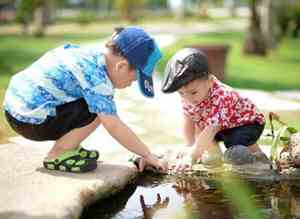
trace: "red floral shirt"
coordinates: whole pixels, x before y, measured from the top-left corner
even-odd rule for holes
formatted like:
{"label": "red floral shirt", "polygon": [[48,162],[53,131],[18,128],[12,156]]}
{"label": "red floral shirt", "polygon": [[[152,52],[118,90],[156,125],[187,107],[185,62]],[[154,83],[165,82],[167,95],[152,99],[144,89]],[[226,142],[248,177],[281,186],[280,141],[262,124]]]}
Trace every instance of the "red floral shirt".
{"label": "red floral shirt", "polygon": [[247,98],[242,97],[235,91],[230,87],[224,84],[215,78],[214,78],[213,84],[209,91],[208,98],[202,101],[195,105],[189,103],[182,99],[183,109],[184,114],[191,118],[193,122],[195,122],[199,128],[203,128],[210,125],[216,126],[220,126],[222,130],[236,127],[249,124],[253,124],[256,120],[259,124],[264,124],[265,120],[264,116],[251,101]]}

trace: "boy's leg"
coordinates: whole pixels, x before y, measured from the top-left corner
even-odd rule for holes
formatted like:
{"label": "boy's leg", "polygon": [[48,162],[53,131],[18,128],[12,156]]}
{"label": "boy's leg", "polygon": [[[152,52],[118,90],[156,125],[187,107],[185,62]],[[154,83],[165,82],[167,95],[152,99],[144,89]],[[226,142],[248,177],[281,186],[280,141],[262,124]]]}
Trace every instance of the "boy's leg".
{"label": "boy's leg", "polygon": [[213,144],[211,144],[207,152],[208,153],[204,152],[201,158],[201,163],[209,165],[219,165],[217,164],[221,163],[223,153],[222,152],[220,148],[220,145],[216,142],[218,141],[213,141]]}
{"label": "boy's leg", "polygon": [[55,158],[66,151],[74,149],[78,147],[80,143],[90,135],[100,124],[100,120],[96,117],[94,121],[91,123],[87,125],[80,128],[77,128],[72,130],[57,140],[52,148],[49,152],[46,159],[53,159]]}
{"label": "boy's leg", "polygon": [[246,163],[250,163],[258,161],[265,163],[270,163],[267,157],[259,147],[257,143],[256,143],[262,133],[263,129],[264,129],[264,125],[254,124],[252,125],[247,125],[234,128],[226,130],[218,135],[219,140],[223,140],[225,145],[227,149],[224,156],[224,159],[233,160],[238,160],[237,164]]}
{"label": "boy's leg", "polygon": [[[208,151],[209,153],[221,155],[222,153],[221,148],[220,150],[220,146],[217,141],[213,141],[213,145],[212,143],[211,147],[208,148]],[[195,127],[195,139],[197,139],[199,135],[200,135],[203,130],[203,128],[199,128],[196,124]]]}
{"label": "boy's leg", "polygon": [[253,144],[248,146],[251,152],[253,153],[258,152],[262,152],[258,145],[259,144]]}
{"label": "boy's leg", "polygon": [[255,156],[257,162],[258,161],[265,163],[270,163],[271,165],[271,161],[268,158],[266,154],[261,150],[258,144],[253,144],[249,146],[248,146],[253,155]]}
{"label": "boy's leg", "polygon": [[224,161],[227,163],[235,164],[236,165],[251,164],[255,162],[255,159],[252,153],[248,147],[244,145],[235,145],[226,149],[226,150],[224,153]]}

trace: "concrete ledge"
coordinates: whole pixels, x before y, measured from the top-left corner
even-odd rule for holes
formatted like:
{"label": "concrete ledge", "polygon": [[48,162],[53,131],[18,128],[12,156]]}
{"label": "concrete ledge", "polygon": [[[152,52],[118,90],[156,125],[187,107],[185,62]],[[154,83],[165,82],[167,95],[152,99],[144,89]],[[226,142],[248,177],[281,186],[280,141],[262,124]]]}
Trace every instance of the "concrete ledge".
{"label": "concrete ledge", "polygon": [[1,167],[0,172],[0,192],[1,196],[0,201],[0,218],[10,219],[13,218],[20,218],[24,219],[31,218],[41,218],[45,219],[56,218],[62,218],[71,219],[79,217],[84,206],[86,206],[98,199],[105,197],[118,191],[135,178],[137,174],[136,170],[131,164],[105,163],[98,162],[98,168],[93,172],[81,174],[70,173],[66,173],[55,171],[48,171],[42,167],[42,162],[47,150],[40,148],[15,144],[0,145],[0,163]]}

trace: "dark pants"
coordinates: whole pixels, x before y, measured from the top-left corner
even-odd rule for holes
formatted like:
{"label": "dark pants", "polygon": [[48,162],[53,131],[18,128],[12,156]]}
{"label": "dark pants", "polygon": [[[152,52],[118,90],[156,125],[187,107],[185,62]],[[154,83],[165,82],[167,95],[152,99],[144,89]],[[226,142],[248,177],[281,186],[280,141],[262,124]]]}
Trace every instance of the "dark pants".
{"label": "dark pants", "polygon": [[89,124],[94,121],[97,115],[89,112],[88,107],[84,99],[83,98],[78,100],[58,106],[56,109],[56,116],[52,117],[48,116],[45,121],[41,124],[31,124],[22,122],[18,120],[13,117],[5,110],[5,115],[8,122],[14,131],[26,138],[31,140],[40,141],[53,140],[57,140],[69,132],[74,129],[83,127]]}
{"label": "dark pants", "polygon": [[229,129],[223,130],[217,133],[216,137],[215,135],[215,139],[218,143],[218,141],[223,141],[225,145],[226,148],[237,145],[241,145],[248,146],[256,143],[261,135],[264,129],[264,124],[262,125],[256,122],[256,123],[237,127]]}

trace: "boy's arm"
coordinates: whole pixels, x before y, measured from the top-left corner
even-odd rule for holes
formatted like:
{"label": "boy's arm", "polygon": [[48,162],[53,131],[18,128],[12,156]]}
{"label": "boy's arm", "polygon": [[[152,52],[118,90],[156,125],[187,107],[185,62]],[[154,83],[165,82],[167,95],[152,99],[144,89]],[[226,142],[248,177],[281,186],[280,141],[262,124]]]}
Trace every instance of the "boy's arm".
{"label": "boy's arm", "polygon": [[208,126],[203,129],[195,130],[197,135],[198,135],[196,139],[195,145],[189,149],[188,150],[188,156],[179,156],[177,155],[178,158],[180,158],[177,162],[174,168],[176,172],[180,172],[185,171],[185,170],[190,168],[192,164],[198,160],[202,155],[204,151],[208,149],[208,150],[212,149],[213,150],[215,146],[215,142],[214,138],[216,134],[219,130],[221,128],[214,126]]}
{"label": "boy's arm", "polygon": [[215,146],[215,139],[214,141],[215,136],[220,129],[220,127],[218,126],[214,126],[210,125],[210,126],[205,127],[198,137],[197,136],[195,147],[192,153],[192,159],[193,161],[197,161],[202,155],[205,150],[214,150]]}
{"label": "boy's arm", "polygon": [[191,156],[193,149],[192,145],[193,146],[195,142],[195,137],[196,131],[194,122],[192,121],[190,117],[184,114],[183,113],[184,118],[183,123],[183,134],[185,145],[179,148],[179,149],[176,156],[177,160],[175,165],[171,168],[177,172],[185,171],[187,169],[191,167]]}
{"label": "boy's arm", "polygon": [[98,117],[100,120],[105,129],[109,132],[110,135],[116,139],[116,140],[130,151],[135,153],[141,156],[148,162],[156,167],[164,170],[166,169],[165,165],[164,165],[152,154],[148,148],[136,135],[125,123],[120,120],[118,116],[117,116],[98,114]]}
{"label": "boy's arm", "polygon": [[192,146],[195,142],[195,126],[193,121],[186,115],[184,115],[183,128],[183,133],[186,146]]}

